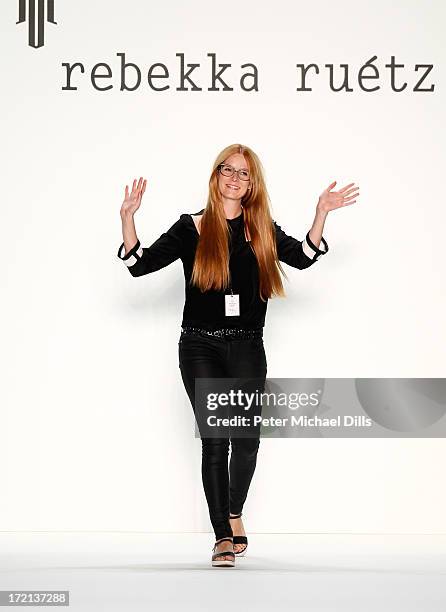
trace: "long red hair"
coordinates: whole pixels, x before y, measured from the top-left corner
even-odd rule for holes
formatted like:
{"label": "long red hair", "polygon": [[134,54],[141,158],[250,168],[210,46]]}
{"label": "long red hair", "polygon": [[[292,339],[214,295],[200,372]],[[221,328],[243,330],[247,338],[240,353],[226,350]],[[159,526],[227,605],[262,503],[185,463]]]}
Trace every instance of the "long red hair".
{"label": "long red hair", "polygon": [[250,173],[251,187],[242,199],[242,211],[245,228],[258,263],[259,275],[259,293],[262,300],[276,296],[286,296],[279,271],[286,277],[278,259],[273,221],[270,211],[270,201],[266,187],[262,165],[257,155],[247,146],[239,144],[232,144],[221,151],[215,160],[209,182],[209,192],[206,207],[201,218],[199,237],[191,279],[191,284],[196,285],[202,292],[210,289],[225,290],[229,287],[229,229],[218,185],[218,168],[227,158],[236,153],[242,154],[246,159]]}

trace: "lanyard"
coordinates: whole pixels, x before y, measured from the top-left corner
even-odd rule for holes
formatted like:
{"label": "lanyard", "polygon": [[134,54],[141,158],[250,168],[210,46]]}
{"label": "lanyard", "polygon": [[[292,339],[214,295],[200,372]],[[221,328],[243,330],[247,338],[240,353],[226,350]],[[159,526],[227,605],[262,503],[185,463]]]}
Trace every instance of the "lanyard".
{"label": "lanyard", "polygon": [[[232,276],[230,266],[229,267],[229,286],[231,293],[231,295],[233,295],[232,280]],[[231,246],[229,254],[229,261],[230,259],[233,251],[232,238],[231,241]]]}
{"label": "lanyard", "polygon": [[[248,242],[251,249],[255,257],[255,252],[252,246],[251,241],[247,239],[247,237],[245,225],[243,220],[243,229],[245,240],[245,242]],[[231,271],[229,268],[229,286],[231,293],[231,295],[235,295],[233,294],[232,283],[232,278]],[[233,252],[232,233],[231,236],[231,243],[229,255],[229,259],[230,259]]]}

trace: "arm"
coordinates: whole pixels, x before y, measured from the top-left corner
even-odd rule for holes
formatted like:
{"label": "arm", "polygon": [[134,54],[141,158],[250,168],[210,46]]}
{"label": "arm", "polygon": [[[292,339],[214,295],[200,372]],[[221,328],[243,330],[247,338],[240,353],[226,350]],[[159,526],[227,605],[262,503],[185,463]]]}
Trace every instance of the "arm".
{"label": "arm", "polygon": [[121,214],[122,230],[123,237],[125,249],[125,254],[126,256],[134,246],[138,240],[136,232],[134,219],[134,215],[129,213],[124,213],[126,214]]}
{"label": "arm", "polygon": [[[304,269],[309,267],[315,263],[322,255],[326,254],[329,249],[328,244],[322,236],[322,229],[320,228],[319,244],[317,246],[310,236],[311,230],[310,230],[303,241],[298,240],[295,238],[286,234],[278,224],[274,220],[274,225],[276,233],[276,242],[277,252],[279,260],[297,269]],[[323,248],[319,248],[322,240]]]}
{"label": "arm", "polygon": [[139,240],[135,234],[136,241],[131,248],[127,250],[125,238],[127,232],[133,239],[131,226],[123,228],[124,241],[119,248],[118,253],[118,257],[124,262],[132,276],[137,277],[160,270],[175,261],[181,257],[183,248],[182,229],[183,223],[181,217],[149,247],[142,247]]}
{"label": "arm", "polygon": [[132,276],[137,277],[150,273],[165,267],[180,257],[182,253],[183,244],[182,233],[182,222],[181,218],[165,232],[149,247],[143,249],[137,236],[134,221],[134,214],[139,209],[146,185],[146,181],[141,176],[137,185],[134,179],[131,194],[126,186],[124,199],[120,212],[122,224],[123,242],[119,248],[117,256],[124,262]]}
{"label": "arm", "polygon": [[[320,249],[321,240],[326,244],[322,236],[325,223],[328,213],[322,210],[317,209],[315,215],[312,225],[307,235],[310,241],[314,247],[312,248]],[[327,245],[325,252],[329,249]]]}
{"label": "arm", "polygon": [[359,193],[359,187],[354,187],[355,183],[350,183],[337,192],[331,191],[338,181],[334,181],[323,191],[319,198],[313,223],[304,240],[301,242],[290,236],[286,235],[280,227],[275,222],[277,251],[279,260],[299,269],[308,268],[323,255],[327,253],[329,249],[327,242],[322,235],[326,219],[329,212],[336,209],[350,205],[355,203]]}

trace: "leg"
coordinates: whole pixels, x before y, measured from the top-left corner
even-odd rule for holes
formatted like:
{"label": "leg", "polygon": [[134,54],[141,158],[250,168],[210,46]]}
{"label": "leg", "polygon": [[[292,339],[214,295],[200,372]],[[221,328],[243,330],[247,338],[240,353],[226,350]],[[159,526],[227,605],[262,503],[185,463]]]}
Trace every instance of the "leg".
{"label": "leg", "polygon": [[202,479],[206,498],[209,510],[210,518],[215,534],[217,540],[224,537],[232,537],[232,530],[228,519],[229,513],[229,479],[228,468],[229,438],[202,438]]}
{"label": "leg", "polygon": [[[256,466],[258,450],[260,442],[260,425],[249,430],[249,437],[243,437],[235,436],[231,437],[230,482],[230,515],[236,515],[241,514]],[[231,354],[232,358],[230,372],[233,377],[239,377],[243,391],[255,395],[256,391],[260,393],[264,390],[265,380],[267,372],[267,361],[263,343],[263,339],[253,339],[231,345]],[[241,516],[230,520],[234,536],[246,536]],[[257,415],[261,416],[261,404],[253,404],[247,414],[251,416]],[[241,553],[246,547],[246,543],[236,543],[233,550],[237,553]]]}
{"label": "leg", "polygon": [[[208,505],[210,518],[217,540],[226,537],[232,537],[232,531],[229,521],[229,481],[228,464],[229,438],[211,438],[201,437],[202,443],[202,478],[205,495]],[[224,342],[218,339],[193,336],[182,336],[179,345],[179,362],[182,379],[195,413],[195,378],[221,378],[226,376],[224,360]],[[228,546],[228,541],[221,544]]]}
{"label": "leg", "polygon": [[[231,437],[231,455],[229,471],[230,477],[230,514],[238,514],[242,512],[243,507],[255,469],[260,441],[260,426],[250,428],[249,437]],[[230,376],[240,378],[240,385],[245,393],[260,393],[264,390],[265,380],[267,372],[267,363],[263,340],[258,338],[251,340],[243,340],[232,343],[230,349]],[[261,415],[261,405],[253,403],[247,414],[252,417],[256,415]]]}
{"label": "leg", "polygon": [[230,475],[230,510],[231,514],[240,514],[247,496],[250,484],[255,470],[258,450],[260,442],[260,438],[231,438],[231,454],[229,471]]}

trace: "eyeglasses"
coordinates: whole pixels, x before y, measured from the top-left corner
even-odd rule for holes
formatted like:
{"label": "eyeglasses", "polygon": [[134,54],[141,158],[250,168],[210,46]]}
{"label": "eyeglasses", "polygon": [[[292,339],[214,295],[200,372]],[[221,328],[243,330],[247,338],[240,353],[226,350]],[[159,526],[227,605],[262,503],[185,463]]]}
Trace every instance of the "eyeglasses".
{"label": "eyeglasses", "polygon": [[232,177],[236,172],[240,180],[245,181],[250,181],[250,176],[248,170],[242,169],[236,170],[233,166],[226,164],[221,164],[217,167],[222,175],[228,177]]}

